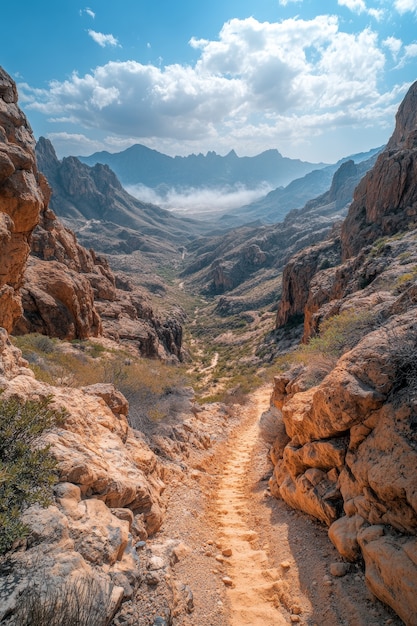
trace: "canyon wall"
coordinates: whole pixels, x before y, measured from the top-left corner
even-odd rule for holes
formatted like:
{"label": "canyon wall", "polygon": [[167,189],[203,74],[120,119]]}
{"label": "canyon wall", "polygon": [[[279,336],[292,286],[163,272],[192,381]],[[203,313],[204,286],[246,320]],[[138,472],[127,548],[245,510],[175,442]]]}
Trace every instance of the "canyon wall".
{"label": "canyon wall", "polygon": [[[367,584],[376,596],[391,606],[408,626],[416,625],[417,605],[417,477],[417,376],[417,231],[415,218],[417,209],[417,107],[417,86],[416,82],[410,89],[398,112],[395,133],[373,168],[359,184],[340,234],[301,253],[291,260],[284,272],[283,297],[279,307],[276,325],[283,326],[294,315],[304,315],[304,341],[310,344],[299,350],[293,368],[276,376],[273,397],[285,434],[274,443],[271,454],[275,466],[271,486],[272,492],[292,506],[309,513],[329,526],[329,537],[347,562],[364,558]],[[338,254],[343,261],[332,268],[334,254]]]}

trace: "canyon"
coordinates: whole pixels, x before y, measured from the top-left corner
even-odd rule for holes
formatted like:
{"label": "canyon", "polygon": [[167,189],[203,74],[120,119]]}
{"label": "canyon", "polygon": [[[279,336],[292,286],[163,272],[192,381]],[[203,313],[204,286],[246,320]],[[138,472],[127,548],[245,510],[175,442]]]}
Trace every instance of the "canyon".
{"label": "canyon", "polygon": [[[107,166],[88,166],[71,157],[60,163],[46,139],[36,144],[29,124],[19,107],[15,83],[0,69],[0,386],[3,398],[51,402],[55,410],[65,410],[64,421],[41,436],[57,460],[58,476],[51,505],[29,507],[22,514],[30,532],[0,559],[0,624],[23,624],[24,600],[45,587],[79,590],[80,581],[88,581],[104,609],[100,624],[215,626],[230,624],[298,623],[308,625],[417,624],[416,382],[417,83],[412,86],[398,112],[394,134],[385,149],[359,165],[349,160],[334,172],[330,189],[272,226],[246,225],[225,234],[211,233],[207,226],[185,221],[139,203],[134,211],[119,182]],[[237,355],[244,344],[243,334],[233,334],[243,319],[247,329],[271,324],[261,351],[254,345],[249,364],[273,374],[273,383],[252,392],[247,403],[199,402],[190,387],[163,390],[172,402],[164,419],[142,421],[142,430],[132,420],[139,403],[134,395],[128,400],[115,385],[105,380],[81,385],[40,381],[15,345],[16,340],[32,334],[62,342],[68,360],[79,344],[100,347],[102,360],[111,364],[120,349],[126,369],[134,359],[147,359],[151,379],[162,376],[154,363],[198,369],[198,356],[191,361],[185,334],[194,322],[201,333],[186,338],[212,357],[204,340],[202,313],[213,320],[213,306],[225,325],[214,333],[233,336]],[[57,216],[59,203],[64,203],[75,224],[94,205],[104,176],[111,209],[130,219],[116,234],[117,256],[111,240],[112,227],[95,239],[103,244],[98,253],[81,245],[95,240],[78,238]],[[160,259],[169,259],[177,274],[169,287],[148,277]],[[186,313],[179,303],[182,291],[199,293],[199,306]],[[218,358],[212,358],[205,374],[214,388]],[[84,207],[75,202],[80,178],[84,180]],[[119,270],[136,260],[132,273]],[[161,304],[173,293],[168,312]]]}

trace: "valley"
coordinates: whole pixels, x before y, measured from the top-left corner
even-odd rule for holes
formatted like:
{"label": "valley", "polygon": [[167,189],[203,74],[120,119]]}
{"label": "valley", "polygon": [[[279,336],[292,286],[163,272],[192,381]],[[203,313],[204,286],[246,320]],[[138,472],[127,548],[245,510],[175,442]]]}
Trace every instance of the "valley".
{"label": "valley", "polygon": [[[262,204],[206,222],[182,217],[129,196],[107,164],[89,165],[72,156],[59,161],[49,140],[35,141],[17,100],[16,86],[3,69],[0,74],[0,389],[2,440],[0,474],[0,518],[3,530],[0,563],[0,625],[11,626],[66,626],[81,588],[87,617],[76,626],[226,626],[294,623],[304,626],[416,625],[416,466],[417,146],[416,139],[417,83],[413,84],[397,113],[396,128],[386,148],[343,161],[322,177],[310,173],[267,195]],[[13,443],[33,430],[40,438],[22,461]],[[225,159],[240,164],[232,152]],[[46,426],[37,423],[46,412]]]}

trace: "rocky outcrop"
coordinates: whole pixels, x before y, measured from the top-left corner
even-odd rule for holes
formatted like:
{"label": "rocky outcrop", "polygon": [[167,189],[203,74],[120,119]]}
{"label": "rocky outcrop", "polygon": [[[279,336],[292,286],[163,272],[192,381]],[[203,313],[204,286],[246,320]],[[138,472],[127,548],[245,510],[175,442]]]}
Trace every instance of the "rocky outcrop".
{"label": "rocky outcrop", "polygon": [[[19,334],[34,332],[69,340],[103,335],[118,341],[127,342],[145,357],[174,358],[182,359],[182,331],[181,320],[173,317],[161,320],[153,311],[145,289],[133,288],[129,281],[118,279],[111,270],[105,258],[79,244],[75,235],[70,229],[64,227],[46,203],[39,213],[39,222],[31,236],[31,254],[26,268],[21,292],[24,312],[14,325],[13,332]],[[42,189],[45,199],[49,198],[50,190],[46,182],[42,179]]]}
{"label": "rocky outcrop", "polygon": [[417,188],[415,182],[417,178],[417,109],[415,105],[417,98],[417,83],[413,83],[397,113],[395,130],[385,150],[378,158],[374,167],[363,179],[355,191],[354,199],[342,229],[342,253],[344,259],[354,256],[365,246],[375,241],[378,237],[389,236],[416,225],[417,217]]}
{"label": "rocky outcrop", "polygon": [[328,267],[333,267],[339,264],[341,260],[340,247],[340,238],[333,233],[333,237],[323,242],[304,250],[292,257],[285,267],[282,278],[282,293],[276,319],[276,328],[286,325],[294,317],[300,317],[304,314],[304,310],[309,294],[309,289],[311,281],[314,276],[318,271]]}
{"label": "rocky outcrop", "polygon": [[[340,352],[334,351],[342,326],[333,325],[333,335],[319,337],[315,350],[300,357],[298,366],[276,378],[272,404],[281,411],[288,443],[275,442],[270,453],[275,466],[271,487],[273,493],[294,507],[313,515],[329,526],[329,537],[344,558],[349,561],[364,558],[367,584],[375,595],[394,609],[407,626],[414,626],[417,613],[416,591],[417,569],[417,508],[415,468],[417,464],[416,442],[417,386],[416,370],[417,256],[415,248],[416,231],[413,216],[417,183],[415,133],[415,103],[417,83],[410,90],[398,114],[396,131],[374,168],[359,185],[342,230],[340,245],[334,240],[305,252],[306,268],[302,264],[303,253],[292,259],[284,274],[283,301],[277,319],[285,325],[291,313],[304,313],[304,341],[319,333],[323,322],[357,320],[349,328],[348,339]],[[321,270],[316,258],[333,245],[341,250],[345,263]],[[317,377],[319,362],[325,360],[327,368]],[[398,176],[406,162],[407,176]]]}
{"label": "rocky outcrop", "polygon": [[62,425],[45,435],[58,462],[59,481],[55,488],[55,503],[45,509],[32,507],[25,512],[25,521],[31,529],[27,541],[20,550],[10,553],[7,563],[0,567],[0,621],[13,624],[13,616],[19,608],[28,589],[49,585],[62,590],[67,589],[77,580],[85,579],[102,601],[111,617],[122,599],[130,598],[140,581],[136,543],[156,531],[162,523],[162,509],[160,496],[163,489],[162,469],[155,455],[144,442],[129,426],[127,421],[128,403],[111,385],[94,385],[83,389],[57,388],[36,381],[17,350],[10,345],[6,332],[0,333],[0,385],[6,396],[17,396],[23,399],[40,399],[52,395],[54,407],[66,409],[66,418]]}
{"label": "rocky outcrop", "polygon": [[31,130],[26,118],[18,106],[18,97],[16,87],[9,75],[0,66],[0,246],[2,254],[2,260],[0,268],[0,325],[10,331],[21,312],[21,307],[19,291],[23,278],[23,271],[30,249],[29,243],[30,235],[38,220],[40,209],[44,206],[45,200],[39,183],[43,178],[37,171],[34,151],[35,145]]}

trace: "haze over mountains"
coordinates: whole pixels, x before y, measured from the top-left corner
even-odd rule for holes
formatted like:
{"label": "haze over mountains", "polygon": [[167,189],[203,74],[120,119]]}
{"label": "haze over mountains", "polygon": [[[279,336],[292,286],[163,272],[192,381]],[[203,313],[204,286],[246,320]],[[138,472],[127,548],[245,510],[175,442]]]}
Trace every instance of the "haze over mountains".
{"label": "haze over mountains", "polygon": [[177,188],[186,187],[214,187],[244,185],[249,188],[255,188],[264,183],[276,187],[286,185],[293,180],[302,176],[314,169],[325,167],[324,163],[311,163],[284,157],[276,150],[268,150],[252,157],[239,157],[233,149],[223,157],[212,151],[205,154],[191,154],[185,157],[181,156],[171,157],[140,144],[136,144],[119,153],[99,152],[87,157],[78,157],[81,161],[91,166],[99,163],[108,164],[116,174],[123,185],[141,184],[151,188],[157,188],[160,184]]}
{"label": "haze over mountains", "polygon": [[116,174],[124,187],[134,196],[146,202],[157,204],[161,207],[194,217],[201,213],[206,217],[235,209],[259,199],[275,188],[287,185],[293,180],[301,177],[315,169],[325,167],[324,163],[311,163],[284,157],[276,150],[269,150],[252,157],[239,157],[233,149],[225,157],[210,151],[206,154],[191,154],[185,157],[179,156],[172,157],[141,145],[137,144],[119,153],[99,152],[87,157],[79,157],[80,161],[92,166],[98,163],[107,164]]}

